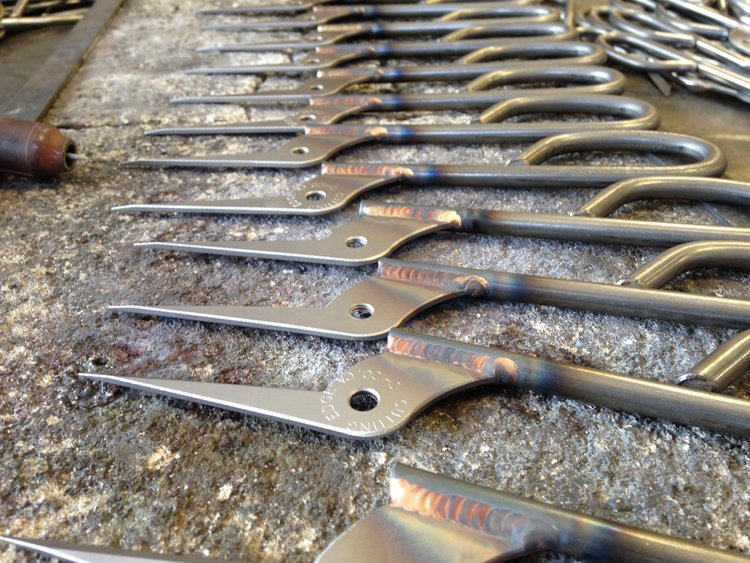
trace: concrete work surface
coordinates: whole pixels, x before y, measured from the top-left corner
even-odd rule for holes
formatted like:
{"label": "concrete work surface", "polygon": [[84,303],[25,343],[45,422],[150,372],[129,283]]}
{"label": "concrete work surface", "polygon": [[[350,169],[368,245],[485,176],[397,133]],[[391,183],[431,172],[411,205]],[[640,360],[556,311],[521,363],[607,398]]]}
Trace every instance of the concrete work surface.
{"label": "concrete work surface", "polygon": [[[387,475],[396,461],[647,529],[750,554],[750,441],[556,398],[490,388],[440,402],[391,438],[361,444],[281,424],[79,380],[79,370],[319,390],[351,364],[383,348],[383,342],[361,343],[107,313],[108,304],[190,304],[324,305],[342,289],[373,273],[374,266],[355,269],[138,250],[131,243],[148,240],[261,239],[319,237],[356,216],[356,204],[337,214],[317,219],[113,214],[110,207],[125,203],[283,194],[318,172],[125,169],[117,164],[132,157],[260,150],[281,137],[145,138],[143,131],[163,126],[271,118],[284,112],[230,106],[172,106],[169,98],[194,94],[244,92],[294,84],[290,78],[185,76],[186,68],[214,64],[288,60],[285,55],[218,55],[195,53],[196,47],[224,42],[261,41],[261,35],[201,31],[202,20],[193,15],[206,2],[129,0],[47,118],[75,139],[90,159],[54,184],[2,178],[0,201],[0,534],[86,543],[159,552],[269,561],[308,561],[351,524],[387,500]],[[625,318],[528,305],[465,300],[439,306],[404,325],[410,330],[660,381],[672,381],[736,331]],[[497,237],[441,234],[410,244],[394,254],[397,258],[613,283],[658,253],[657,249]],[[369,199],[543,212],[568,213],[594,194],[594,190],[428,188],[373,191]],[[339,161],[504,162],[521,146],[394,146],[360,148],[340,157]],[[668,287],[678,291],[747,298],[750,276],[739,271],[709,270],[682,278]],[[703,206],[665,203],[628,205],[620,216],[713,223]],[[28,555],[0,546],[0,562],[25,560]],[[399,115],[398,120],[436,122],[441,117]],[[750,387],[746,382],[732,393],[748,399]]]}

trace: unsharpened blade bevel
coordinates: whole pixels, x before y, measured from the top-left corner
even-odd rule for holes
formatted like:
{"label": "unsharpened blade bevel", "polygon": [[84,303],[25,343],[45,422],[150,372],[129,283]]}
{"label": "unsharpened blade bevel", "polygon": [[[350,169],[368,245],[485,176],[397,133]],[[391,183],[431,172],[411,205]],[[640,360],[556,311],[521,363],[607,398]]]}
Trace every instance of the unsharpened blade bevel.
{"label": "unsharpened blade bevel", "polygon": [[236,412],[303,426],[312,429],[338,433],[340,428],[326,424],[320,407],[322,392],[315,391],[221,383],[122,376],[80,372],[79,376],[85,379],[163,395],[177,399],[189,401]]}

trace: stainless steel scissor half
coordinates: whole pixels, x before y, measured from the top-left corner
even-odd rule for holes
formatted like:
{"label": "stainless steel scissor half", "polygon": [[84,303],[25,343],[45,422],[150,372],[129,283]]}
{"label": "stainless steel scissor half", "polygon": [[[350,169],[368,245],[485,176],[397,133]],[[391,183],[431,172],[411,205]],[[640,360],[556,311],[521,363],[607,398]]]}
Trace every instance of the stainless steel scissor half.
{"label": "stainless steel scissor half", "polygon": [[[376,188],[391,186],[465,185],[491,187],[603,187],[628,178],[652,176],[720,176],[726,168],[726,158],[716,145],[691,136],[649,131],[588,131],[548,137],[536,143],[506,163],[501,165],[473,164],[447,165],[443,164],[349,163],[343,164],[327,163],[322,166],[322,174],[305,182],[294,193],[274,197],[134,204],[115,207],[117,211],[174,212],[191,213],[321,215],[340,210],[357,197]],[[593,151],[627,151],[642,155],[654,155],[689,160],[678,164],[600,165],[595,164],[568,166],[546,164],[551,158],[573,153]]]}
{"label": "stainless steel scissor half", "polygon": [[750,228],[657,222],[603,217],[596,213],[603,208],[611,212],[624,203],[636,199],[681,199],[750,205],[750,184],[717,179],[670,177],[648,177],[622,181],[605,190],[586,204],[573,216],[480,209],[458,209],[372,202],[361,202],[359,218],[334,230],[327,238],[318,240],[288,240],[177,242],[155,242],[137,243],[137,247],[201,253],[352,266],[358,266],[376,262],[408,242],[438,231],[468,232],[495,235],[520,236],[614,244],[632,244],[650,246],[671,246],[687,242],[716,240],[750,242]]}
{"label": "stainless steel scissor half", "polygon": [[[209,134],[234,134],[303,133],[275,150],[247,154],[211,155],[180,158],[129,160],[125,165],[212,168],[303,168],[320,164],[349,148],[370,143],[412,144],[417,143],[482,143],[527,143],[564,133],[655,129],[659,123],[659,117],[654,107],[642,101],[626,97],[591,94],[587,95],[536,95],[531,94],[504,100],[483,112],[479,122],[462,125],[455,124],[401,125],[383,123],[375,125],[278,124],[279,122],[239,124],[159,130],[155,133]],[[583,114],[616,118],[602,121],[559,121],[496,123],[509,117],[546,112],[557,117],[566,114]],[[461,96],[447,95],[440,101],[445,105],[456,108],[456,100],[465,99],[470,107],[478,102],[487,106],[487,99],[495,95],[483,92]]]}
{"label": "stainless steel scissor half", "polygon": [[[467,297],[558,306],[595,312],[731,328],[750,328],[750,301],[704,296],[624,284],[615,285],[559,279],[497,271],[465,268],[381,258],[376,273],[344,291],[324,307],[226,306],[153,306],[125,305],[109,307],[113,311],[299,333],[348,340],[373,340],[384,337],[392,328],[398,327],[418,313],[444,301]],[[666,272],[681,272],[696,260],[699,268],[711,263],[741,268],[750,267],[750,243],[721,241],[687,243],[678,247],[680,260],[674,261],[674,251],[669,251],[654,260],[656,265],[667,264]]]}

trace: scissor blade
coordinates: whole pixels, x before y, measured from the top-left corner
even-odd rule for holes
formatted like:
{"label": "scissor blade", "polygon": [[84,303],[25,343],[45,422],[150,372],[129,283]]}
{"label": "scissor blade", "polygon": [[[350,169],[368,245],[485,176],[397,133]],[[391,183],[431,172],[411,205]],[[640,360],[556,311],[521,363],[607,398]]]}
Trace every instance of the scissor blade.
{"label": "scissor blade", "polygon": [[334,41],[327,41],[299,39],[300,40],[293,40],[269,42],[264,42],[251,44],[247,43],[230,45],[224,45],[200,47],[196,49],[196,52],[258,52],[300,50],[310,50],[322,45],[333,43]]}
{"label": "scissor blade", "polygon": [[0,540],[4,541],[20,548],[72,563],[142,563],[157,562],[194,563],[227,562],[222,559],[212,559],[189,556],[165,555],[143,552],[120,550],[105,547],[78,545],[67,543],[0,536]]}
{"label": "scissor blade", "polygon": [[474,531],[471,527],[452,523],[446,519],[432,518],[394,507],[382,507],[356,523],[339,537],[316,559],[316,563],[347,563],[357,560],[362,553],[366,553],[369,561],[402,561],[419,562],[446,561],[508,561],[537,550],[524,545],[522,537],[495,537]]}
{"label": "scissor blade", "polygon": [[121,312],[203,322],[208,322],[269,330],[283,331],[327,337],[357,340],[371,340],[382,338],[391,327],[376,327],[374,333],[366,330],[352,334],[352,327],[341,326],[333,316],[326,315],[325,308],[254,306],[201,306],[177,305],[173,306],[111,306],[110,310]]}
{"label": "scissor blade", "polygon": [[260,75],[281,73],[286,74],[297,74],[310,73],[333,65],[315,64],[291,63],[280,63],[278,64],[267,64],[251,65],[232,67],[202,67],[187,69],[185,73],[191,75],[213,75],[217,74],[228,75],[241,75],[256,74]]}
{"label": "scissor blade", "polygon": [[201,168],[304,168],[321,164],[343,150],[373,140],[373,131],[366,130],[358,135],[301,135],[281,145],[277,150],[231,155],[208,155],[178,158],[134,160],[122,164],[126,166],[192,167]]}
{"label": "scissor blade", "polygon": [[350,266],[370,264],[387,255],[406,242],[423,234],[448,226],[445,221],[416,220],[404,218],[370,217],[361,217],[335,230],[327,239],[313,240],[237,241],[222,241],[201,243],[157,242],[137,243],[136,247],[237,256]]}
{"label": "scissor blade", "polygon": [[373,263],[386,254],[379,252],[373,253],[364,247],[351,249],[350,257],[344,256],[337,252],[329,250],[329,246],[326,241],[308,241],[220,241],[207,243],[147,242],[134,245],[140,248],[166,250],[267,259],[295,261],[301,262],[351,266],[363,265]]}
{"label": "scissor blade", "polygon": [[308,10],[319,3],[315,2],[304,3],[300,2],[295,2],[286,4],[281,3],[277,4],[266,4],[251,6],[245,6],[218,8],[210,8],[201,10],[196,12],[197,15],[230,15],[253,14],[267,14],[271,15],[278,14],[296,13]]}
{"label": "scissor blade", "polygon": [[321,392],[313,391],[206,382],[129,377],[90,373],[80,373],[81,377],[88,379],[179,399],[246,414],[302,426],[320,431],[339,432],[339,428],[326,424],[321,408]]}
{"label": "scissor blade", "polygon": [[439,286],[416,283],[406,285],[401,282],[377,276],[372,276],[361,281],[343,292],[324,307],[238,306],[134,306],[130,305],[109,307],[113,311],[224,324],[263,329],[283,331],[349,340],[374,340],[384,337],[390,329],[397,327],[421,310],[462,293],[463,287],[448,284]]}
{"label": "scissor blade", "polygon": [[371,69],[363,69],[364,73],[349,76],[333,77],[323,77],[307,80],[295,88],[264,91],[243,95],[194,96],[172,99],[172,103],[236,103],[259,104],[275,104],[285,102],[309,102],[313,97],[327,96],[340,93],[348,87],[366,81],[376,81],[377,77]]}
{"label": "scissor blade", "polygon": [[152,159],[139,159],[123,162],[122,166],[147,167],[205,168],[298,168],[311,167],[324,161],[326,157],[315,156],[307,158],[302,154],[296,155],[283,153],[278,151],[230,155],[209,155],[178,158]]}
{"label": "scissor blade", "polygon": [[148,131],[144,134],[148,136],[167,135],[223,135],[246,134],[269,134],[304,133],[306,129],[305,125],[294,123],[286,119],[278,119],[252,122],[219,124],[200,126],[175,127],[163,128]]}
{"label": "scissor blade", "polygon": [[314,17],[314,19],[309,19],[306,15],[296,18],[290,18],[279,20],[258,21],[241,23],[212,24],[206,25],[201,29],[209,31],[272,31],[295,30],[304,30],[313,29],[333,18],[330,17]]}
{"label": "scissor blade", "polygon": [[186,201],[180,201],[168,203],[138,204],[130,204],[113,207],[111,211],[126,212],[146,212],[232,214],[263,215],[303,215],[312,216],[326,214],[340,207],[337,203],[323,204],[314,208],[314,202],[299,203],[293,196],[285,197],[268,197],[233,199]]}
{"label": "scissor blade", "polygon": [[245,103],[250,104],[256,103],[269,104],[274,104],[286,102],[309,102],[311,95],[308,93],[302,93],[295,89],[290,89],[249,94],[201,96],[191,96],[171,99],[171,103],[176,104],[191,104],[196,103],[219,104],[241,104]]}

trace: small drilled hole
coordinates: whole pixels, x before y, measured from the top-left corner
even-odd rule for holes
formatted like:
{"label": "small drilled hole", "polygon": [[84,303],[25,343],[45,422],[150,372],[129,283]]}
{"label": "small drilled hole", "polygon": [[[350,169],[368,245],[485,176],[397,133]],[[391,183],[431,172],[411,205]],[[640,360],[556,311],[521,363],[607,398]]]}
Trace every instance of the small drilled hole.
{"label": "small drilled hole", "polygon": [[349,237],[346,241],[346,246],[350,248],[359,248],[364,247],[367,243],[367,239],[362,236],[355,236]]}
{"label": "small drilled hole", "polygon": [[308,153],[309,152],[309,148],[305,146],[301,146],[299,147],[295,147],[291,150],[292,154],[297,155],[303,155]]}
{"label": "small drilled hole", "polygon": [[324,89],[324,85],[320,84],[317,84],[310,86],[310,90],[313,91],[321,91]]}
{"label": "small drilled hole", "polygon": [[350,308],[349,313],[352,318],[361,320],[370,318],[374,313],[374,309],[371,305],[367,304],[357,304]]}
{"label": "small drilled hole", "polygon": [[318,117],[314,114],[304,114],[299,116],[299,120],[305,122],[315,121]]}
{"label": "small drilled hole", "polygon": [[311,201],[318,201],[322,200],[326,197],[326,193],[322,191],[311,191],[313,192],[308,192],[305,196],[306,200]]}
{"label": "small drilled hole", "polygon": [[352,395],[349,401],[351,407],[355,410],[365,412],[372,410],[378,405],[378,398],[376,394],[368,390],[361,390]]}

